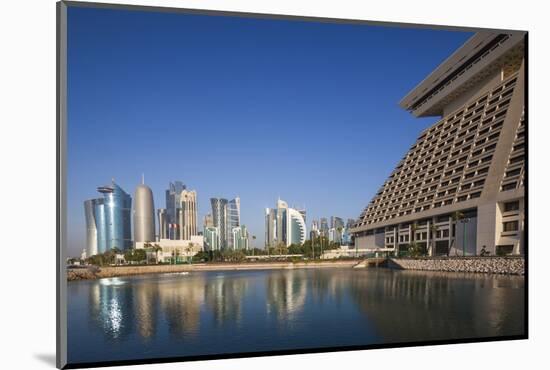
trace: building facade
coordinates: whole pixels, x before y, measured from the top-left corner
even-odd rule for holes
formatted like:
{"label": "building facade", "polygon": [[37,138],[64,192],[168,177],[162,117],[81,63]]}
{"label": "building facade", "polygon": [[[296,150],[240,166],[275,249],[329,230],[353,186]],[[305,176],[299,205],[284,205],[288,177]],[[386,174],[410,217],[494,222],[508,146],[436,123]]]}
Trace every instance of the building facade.
{"label": "building facade", "polygon": [[232,233],[232,238],[233,240],[232,245],[233,250],[248,250],[249,246],[249,234],[245,225],[241,225],[241,226],[233,228]]}
{"label": "building facade", "polygon": [[213,223],[214,227],[218,228],[219,233],[220,237],[220,249],[225,249],[227,245],[226,241],[227,237],[226,224],[227,226],[227,199],[221,198],[210,198],[211,203]]}
{"label": "building facade", "polygon": [[181,196],[182,192],[186,189],[186,185],[179,181],[169,182],[169,188],[165,191],[166,209],[166,219],[168,227],[168,238],[174,240],[180,239],[179,218],[179,211],[181,204]]}
{"label": "building facade", "polygon": [[198,236],[197,217],[197,193],[193,190],[183,190],[180,195],[180,206],[178,210],[178,227],[179,231],[178,235],[180,240],[191,240],[191,236]]}
{"label": "building facade", "polygon": [[392,248],[396,254],[405,252],[411,245],[417,246],[430,255],[477,255],[487,252],[491,254],[522,254],[524,250],[525,146],[525,127],[524,104],[525,100],[524,33],[518,32],[503,34],[492,32],[478,32],[402,99],[400,105],[417,117],[440,116],[440,120],[423,131],[358,218],[351,231],[359,248]]}
{"label": "building facade", "polygon": [[220,242],[220,236],[219,229],[216,227],[212,226],[208,226],[204,228],[204,249],[208,251],[214,251],[219,250],[221,249]]}
{"label": "building facade", "polygon": [[167,212],[165,208],[160,208],[157,210],[158,226],[159,224],[158,231],[158,238],[156,239],[168,239],[168,223]]}
{"label": "building facade", "polygon": [[227,242],[227,247],[231,249],[235,249],[233,242],[234,238],[233,237],[233,229],[237,228],[241,225],[240,222],[240,198],[236,197],[228,202],[226,207],[227,207],[226,213],[227,217],[227,224],[225,229],[229,233],[226,238]]}

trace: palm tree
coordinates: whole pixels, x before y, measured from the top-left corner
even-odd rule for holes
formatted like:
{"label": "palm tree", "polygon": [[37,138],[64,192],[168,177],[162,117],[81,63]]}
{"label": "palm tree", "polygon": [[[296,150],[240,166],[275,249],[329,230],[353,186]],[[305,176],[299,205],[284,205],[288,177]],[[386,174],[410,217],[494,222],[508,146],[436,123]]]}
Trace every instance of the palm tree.
{"label": "palm tree", "polygon": [[453,238],[451,244],[449,244],[447,255],[448,256],[450,255],[450,251],[453,244],[455,243],[456,239],[456,231],[458,223],[461,220],[465,217],[464,213],[463,213],[459,211],[455,211],[452,215],[453,225],[453,231],[454,229]]}

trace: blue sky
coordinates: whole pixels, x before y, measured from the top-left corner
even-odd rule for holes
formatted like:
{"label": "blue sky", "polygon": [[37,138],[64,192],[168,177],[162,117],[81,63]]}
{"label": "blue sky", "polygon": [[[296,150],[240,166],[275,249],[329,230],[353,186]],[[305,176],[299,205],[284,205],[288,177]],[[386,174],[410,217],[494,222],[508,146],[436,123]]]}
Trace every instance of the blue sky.
{"label": "blue sky", "polygon": [[312,219],[334,216],[356,218],[421,131],[437,119],[416,119],[398,107],[398,101],[440,63],[470,37],[470,33],[435,30],[193,15],[68,7],[68,222],[69,254],[78,254],[85,246],[84,200],[97,197],[96,187],[113,179],[132,196],[144,172],[146,183],[153,189],[155,208],[164,207],[164,192],[170,181],[181,180],[198,193],[199,219],[210,211],[209,197],[241,198],[241,220],[257,238],[256,245],[264,246],[264,208],[273,206],[279,196],[291,205],[307,207],[309,228]]}

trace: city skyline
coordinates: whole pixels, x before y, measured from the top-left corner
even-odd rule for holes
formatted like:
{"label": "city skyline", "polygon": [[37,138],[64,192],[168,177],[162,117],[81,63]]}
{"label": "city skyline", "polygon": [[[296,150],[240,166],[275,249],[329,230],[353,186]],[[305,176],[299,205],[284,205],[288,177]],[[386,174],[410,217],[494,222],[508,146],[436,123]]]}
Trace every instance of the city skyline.
{"label": "city skyline", "polygon": [[[82,201],[96,197],[94,189],[112,177],[128,192],[136,188],[144,172],[158,209],[164,204],[163,191],[171,180],[180,179],[190,188],[197,190],[198,221],[209,212],[209,198],[224,194],[238,194],[242,201],[241,219],[251,235],[257,236],[255,246],[263,246],[264,224],[263,210],[281,196],[291,205],[306,205],[308,220],[337,215],[345,219],[356,217],[422,129],[433,123],[435,119],[415,119],[398,107],[395,102],[469,37],[471,33],[368,26],[246,19],[231,17],[214,19],[196,15],[149,13],[87,9],[69,9],[69,69],[68,212],[69,254],[78,254],[85,247],[86,225]],[[410,53],[411,38],[418,40],[418,53]],[[409,62],[405,70],[400,65],[405,57]],[[101,19],[102,28],[97,28],[96,19]],[[365,151],[377,154],[365,158]]]}

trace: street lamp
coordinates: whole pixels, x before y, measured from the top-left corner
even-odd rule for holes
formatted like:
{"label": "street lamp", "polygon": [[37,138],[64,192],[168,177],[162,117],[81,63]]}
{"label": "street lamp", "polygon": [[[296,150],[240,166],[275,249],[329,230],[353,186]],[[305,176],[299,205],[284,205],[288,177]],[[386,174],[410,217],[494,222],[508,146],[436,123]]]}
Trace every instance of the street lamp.
{"label": "street lamp", "polygon": [[464,218],[459,221],[463,224],[463,256],[465,256],[465,252],[466,234],[466,224],[469,223],[470,219],[468,218]]}

